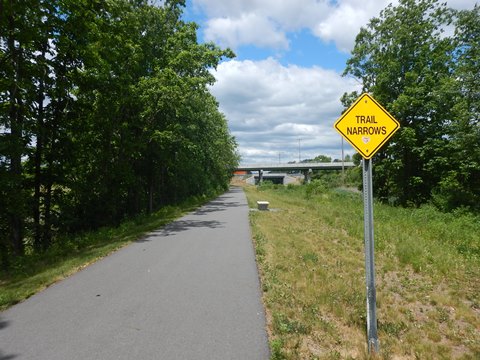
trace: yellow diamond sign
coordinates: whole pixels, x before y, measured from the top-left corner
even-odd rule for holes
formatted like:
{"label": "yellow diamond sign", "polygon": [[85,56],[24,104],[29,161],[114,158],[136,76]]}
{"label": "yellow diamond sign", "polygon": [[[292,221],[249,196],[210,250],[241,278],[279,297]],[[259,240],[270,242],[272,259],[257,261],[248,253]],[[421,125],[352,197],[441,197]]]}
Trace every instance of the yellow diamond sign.
{"label": "yellow diamond sign", "polygon": [[359,97],[355,103],[335,122],[334,127],[365,159],[370,159],[400,127],[399,122],[391,115],[377,102],[369,95],[365,93]]}

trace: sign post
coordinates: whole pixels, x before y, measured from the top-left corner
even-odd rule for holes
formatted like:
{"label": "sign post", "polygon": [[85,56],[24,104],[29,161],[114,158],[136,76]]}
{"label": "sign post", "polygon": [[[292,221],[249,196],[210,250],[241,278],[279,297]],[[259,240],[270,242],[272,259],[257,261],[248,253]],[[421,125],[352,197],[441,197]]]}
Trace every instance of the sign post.
{"label": "sign post", "polygon": [[364,207],[364,232],[365,254],[366,283],[367,301],[367,325],[368,347],[369,353],[374,352],[378,352],[378,339],[377,330],[376,307],[375,269],[374,268],[374,236],[373,213],[373,196],[372,173],[371,159],[363,159],[362,163],[363,173],[363,185]]}
{"label": "sign post", "polygon": [[379,349],[377,329],[376,306],[375,271],[374,262],[374,236],[373,213],[373,202],[372,157],[398,129],[400,125],[389,113],[368,94],[363,94],[357,100],[335,123],[334,127],[363,157],[362,165],[364,208],[364,232],[365,256],[367,307],[367,341],[369,353],[376,353]]}

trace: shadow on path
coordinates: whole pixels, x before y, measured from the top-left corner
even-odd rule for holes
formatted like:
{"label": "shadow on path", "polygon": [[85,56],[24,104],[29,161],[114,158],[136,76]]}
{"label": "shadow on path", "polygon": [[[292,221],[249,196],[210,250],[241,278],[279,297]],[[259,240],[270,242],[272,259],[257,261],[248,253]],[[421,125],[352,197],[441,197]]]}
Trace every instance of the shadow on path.
{"label": "shadow on path", "polygon": [[[235,197],[226,194],[206,204],[195,211],[192,215],[203,215],[214,212],[219,211],[224,211],[230,208],[235,208],[245,206],[237,201],[228,201],[228,199],[235,199]],[[238,189],[231,189],[230,192],[238,192]],[[244,191],[241,188],[240,191]]]}
{"label": "shadow on path", "polygon": [[178,220],[173,223],[169,224],[164,228],[152,232],[147,236],[141,239],[136,242],[145,242],[152,241],[155,237],[159,236],[163,236],[165,237],[175,235],[181,232],[186,231],[190,229],[197,228],[211,228],[209,229],[223,228],[224,226],[222,222],[216,221],[186,220]]}
{"label": "shadow on path", "polygon": [[220,211],[224,211],[230,208],[238,207],[243,206],[237,202],[230,202],[220,201],[216,200],[209,203],[193,212],[193,215],[203,215],[214,212]]}
{"label": "shadow on path", "polygon": [[[0,350],[0,360],[10,360],[18,357],[18,355],[5,355],[1,349]],[[2,330],[9,326],[9,321],[6,321],[0,318],[0,330]]]}
{"label": "shadow on path", "polygon": [[[137,242],[147,242],[151,241],[158,236],[171,236],[193,228],[208,228],[213,229],[225,227],[223,223],[215,220],[204,221],[202,220],[195,220],[178,220],[165,226],[164,228],[154,231],[141,239],[137,240]],[[190,214],[192,216],[197,216],[208,215],[215,212],[225,211],[231,208],[242,207],[243,205],[237,201],[228,201],[228,199],[233,199],[236,197],[225,194],[215,200],[211,201]],[[231,189],[230,192],[240,191],[244,190]]]}
{"label": "shadow on path", "polygon": [[18,357],[18,355],[3,355],[2,351],[0,349],[0,360],[9,360],[14,359]]}

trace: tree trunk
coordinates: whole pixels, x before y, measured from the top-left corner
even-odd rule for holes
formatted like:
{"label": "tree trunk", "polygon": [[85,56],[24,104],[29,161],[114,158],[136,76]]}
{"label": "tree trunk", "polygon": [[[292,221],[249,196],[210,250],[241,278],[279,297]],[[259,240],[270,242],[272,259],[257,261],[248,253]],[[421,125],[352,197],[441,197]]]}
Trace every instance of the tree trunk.
{"label": "tree trunk", "polygon": [[148,201],[148,205],[147,214],[151,214],[153,211],[153,200],[154,184],[153,175],[149,180],[149,186]]}
{"label": "tree trunk", "polygon": [[44,211],[44,225],[42,243],[42,250],[46,250],[50,246],[52,238],[52,232],[51,207],[52,191],[52,187],[51,174],[49,174],[47,184],[46,183],[44,206],[45,210]]}
{"label": "tree trunk", "polygon": [[[42,243],[41,208],[41,196],[42,174],[41,168],[43,155],[43,147],[45,134],[44,123],[44,104],[45,96],[44,75],[42,72],[39,82],[38,103],[37,122],[36,145],[34,161],[34,198],[33,209],[34,231],[34,245],[36,250],[40,250],[44,247]],[[41,59],[45,61],[45,51],[43,49]]]}
{"label": "tree trunk", "polygon": [[15,27],[15,21],[12,13],[9,17],[9,33],[7,43],[9,53],[10,52],[12,61],[13,77],[9,91],[10,103],[10,107],[9,112],[11,137],[10,164],[11,183],[9,187],[10,195],[11,199],[9,216],[10,238],[15,255],[23,255],[24,251],[23,238],[23,205],[22,165],[21,161],[23,145],[23,127],[22,100],[18,84],[21,80],[21,68],[20,64],[21,58],[21,44],[18,45],[18,51],[15,45],[14,33]]}

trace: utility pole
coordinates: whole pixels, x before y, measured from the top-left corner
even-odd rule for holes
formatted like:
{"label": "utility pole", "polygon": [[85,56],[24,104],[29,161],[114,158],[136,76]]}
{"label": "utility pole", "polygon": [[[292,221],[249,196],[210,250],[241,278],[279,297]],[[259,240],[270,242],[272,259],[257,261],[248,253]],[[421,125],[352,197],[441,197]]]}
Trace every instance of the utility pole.
{"label": "utility pole", "polygon": [[300,141],[301,143],[301,138],[298,138],[298,160],[300,164],[301,162],[301,146],[300,143],[301,145]]}

